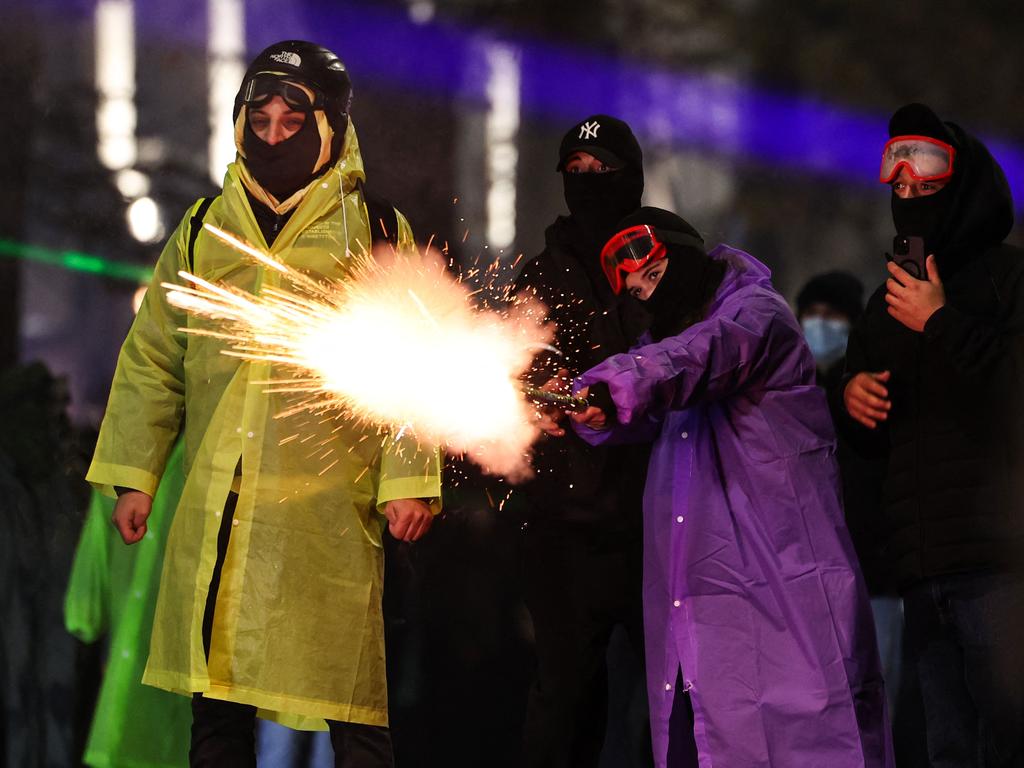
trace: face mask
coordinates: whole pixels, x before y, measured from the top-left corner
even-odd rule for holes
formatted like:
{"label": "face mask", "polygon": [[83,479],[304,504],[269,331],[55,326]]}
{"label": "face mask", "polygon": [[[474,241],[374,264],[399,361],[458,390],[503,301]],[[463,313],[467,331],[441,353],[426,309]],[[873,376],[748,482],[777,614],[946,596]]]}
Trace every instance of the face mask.
{"label": "face mask", "polygon": [[819,316],[811,316],[803,319],[801,323],[807,343],[819,367],[826,368],[841,358],[845,353],[850,327],[849,321],[839,319],[829,319]]}
{"label": "face mask", "polygon": [[689,248],[675,248],[664,261],[664,272],[657,286],[644,305],[653,320],[649,329],[655,341],[680,333],[687,325],[700,319],[700,314],[708,300],[712,298],[724,274],[721,262],[716,262],[703,253]]}
{"label": "face mask", "polygon": [[893,194],[891,204],[892,215],[897,234],[905,236],[915,236],[925,238],[925,254],[937,252],[941,246],[941,237],[946,227],[954,195],[952,183],[933,194],[921,197],[904,199]]}
{"label": "face mask", "polygon": [[271,145],[259,138],[252,130],[247,119],[244,127],[243,142],[246,157],[245,162],[256,181],[279,201],[283,201],[310,182],[321,151],[321,139],[313,113],[308,112],[302,126],[296,133],[284,141]]}
{"label": "face mask", "polygon": [[640,206],[643,188],[643,173],[629,167],[605,173],[563,173],[563,180],[565,200],[572,216],[590,240],[596,243],[598,249],[615,233],[617,222]]}

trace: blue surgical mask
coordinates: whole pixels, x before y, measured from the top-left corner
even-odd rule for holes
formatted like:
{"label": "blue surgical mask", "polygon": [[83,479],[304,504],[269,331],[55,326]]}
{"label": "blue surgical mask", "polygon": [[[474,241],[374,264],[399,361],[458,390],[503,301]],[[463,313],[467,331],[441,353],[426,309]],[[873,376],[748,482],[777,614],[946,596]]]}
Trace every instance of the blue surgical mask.
{"label": "blue surgical mask", "polygon": [[829,319],[819,316],[811,316],[803,319],[801,324],[807,342],[819,368],[827,368],[843,356],[845,352],[850,328],[849,322],[842,319]]}

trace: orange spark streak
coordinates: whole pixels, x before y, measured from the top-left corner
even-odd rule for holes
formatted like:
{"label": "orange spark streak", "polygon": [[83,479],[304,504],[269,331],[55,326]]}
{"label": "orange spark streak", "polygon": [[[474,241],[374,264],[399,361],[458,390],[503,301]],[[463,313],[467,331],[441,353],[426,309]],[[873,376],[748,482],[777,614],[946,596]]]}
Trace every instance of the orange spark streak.
{"label": "orange spark streak", "polygon": [[535,347],[549,343],[551,334],[537,305],[523,304],[501,314],[475,307],[470,289],[449,274],[438,257],[391,252],[350,257],[346,279],[315,278],[295,270],[216,227],[204,226],[214,235],[262,265],[283,275],[292,287],[266,287],[257,295],[233,286],[217,285],[191,274],[179,273],[187,285],[165,284],[171,304],[215,323],[182,330],[226,341],[224,354],[244,360],[271,364],[271,375],[264,377],[268,392],[283,393],[295,399],[274,416],[283,419],[307,411],[322,417],[333,411],[393,434],[401,430],[419,443],[465,454],[491,472],[519,477],[528,472],[529,447],[538,434],[532,408],[525,401],[518,382],[530,365]]}

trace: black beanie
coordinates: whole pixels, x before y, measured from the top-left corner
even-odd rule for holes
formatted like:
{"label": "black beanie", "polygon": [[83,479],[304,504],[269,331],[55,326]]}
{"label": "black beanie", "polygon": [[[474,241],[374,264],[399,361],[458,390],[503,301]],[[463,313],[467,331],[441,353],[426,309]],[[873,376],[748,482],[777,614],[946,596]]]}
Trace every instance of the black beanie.
{"label": "black beanie", "polygon": [[699,319],[725,274],[725,263],[711,258],[707,255],[703,239],[694,227],[675,213],[655,207],[643,207],[619,221],[616,232],[638,225],[650,225],[666,247],[666,265],[661,279],[653,293],[643,304],[652,320],[649,330],[655,341],[677,333]]}
{"label": "black beanie", "polygon": [[564,135],[560,144],[558,163],[555,171],[562,171],[566,161],[575,152],[582,151],[590,154],[612,167],[642,169],[642,152],[639,144],[628,124],[621,120],[607,115],[597,114],[588,117],[576,124]]}
{"label": "black beanie", "polygon": [[925,105],[918,103],[909,103],[898,109],[890,118],[888,129],[890,138],[898,136],[914,135],[930,137],[958,148],[958,142],[952,132],[935,113],[932,109]]}
{"label": "black beanie", "polygon": [[840,271],[833,271],[813,276],[800,291],[797,297],[797,318],[801,317],[813,304],[824,303],[847,316],[851,322],[855,321],[863,311],[863,299],[864,287],[860,280],[848,272]]}
{"label": "black beanie", "polygon": [[[703,250],[704,240],[698,231],[688,222],[678,215],[670,211],[652,206],[644,206],[620,220],[616,226],[615,232],[617,233],[634,226],[643,225],[648,225],[654,228],[659,235],[667,238],[666,247],[671,252],[674,241],[690,246],[699,250]],[[674,238],[673,233],[684,236],[679,238]]]}

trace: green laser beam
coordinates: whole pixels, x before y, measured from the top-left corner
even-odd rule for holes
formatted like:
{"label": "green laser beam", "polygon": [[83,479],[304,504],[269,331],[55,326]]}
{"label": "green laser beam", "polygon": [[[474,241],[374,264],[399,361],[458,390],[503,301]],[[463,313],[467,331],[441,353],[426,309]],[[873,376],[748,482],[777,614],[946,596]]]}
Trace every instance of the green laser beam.
{"label": "green laser beam", "polygon": [[142,283],[148,283],[152,277],[153,272],[152,268],[112,260],[97,256],[75,251],[62,251],[6,239],[0,239],[0,256],[10,257],[59,267],[73,271]]}

